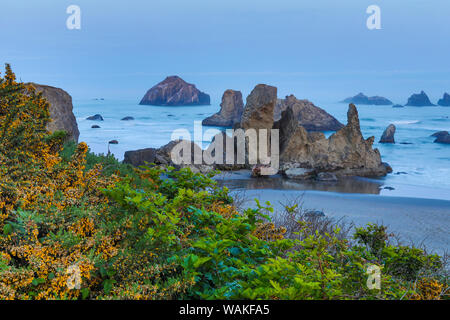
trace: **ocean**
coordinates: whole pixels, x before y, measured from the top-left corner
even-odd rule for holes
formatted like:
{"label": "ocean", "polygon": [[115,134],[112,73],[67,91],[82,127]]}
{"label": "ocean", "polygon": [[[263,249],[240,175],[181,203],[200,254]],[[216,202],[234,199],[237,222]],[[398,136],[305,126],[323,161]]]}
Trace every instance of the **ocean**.
{"label": "ocean", "polygon": [[[362,131],[365,138],[375,136],[374,147],[380,150],[383,161],[391,165],[394,172],[385,178],[375,179],[382,186],[379,195],[402,197],[450,200],[450,145],[433,143],[434,139],[431,135],[437,131],[445,130],[450,131],[450,107],[416,107],[394,108],[390,106],[369,106],[359,105],[358,108]],[[200,121],[220,110],[218,101],[209,106],[167,107],[139,105],[137,100],[109,100],[74,100],[74,111],[80,131],[80,141],[85,141],[94,153],[107,153],[109,140],[118,140],[119,144],[110,146],[110,151],[121,161],[125,151],[153,147],[159,147],[168,143],[175,129],[187,129],[193,135],[194,121]],[[313,101],[315,105],[324,109],[346,125],[347,104],[327,101]],[[379,144],[378,142],[384,130],[391,123],[398,127],[395,136],[396,144]],[[86,117],[100,113],[105,120],[100,122],[86,120]],[[131,116],[135,119],[131,121],[120,121],[125,116]],[[100,125],[100,129],[90,128],[95,124]],[[205,137],[204,146],[210,141]],[[204,126],[204,130],[212,128]]]}

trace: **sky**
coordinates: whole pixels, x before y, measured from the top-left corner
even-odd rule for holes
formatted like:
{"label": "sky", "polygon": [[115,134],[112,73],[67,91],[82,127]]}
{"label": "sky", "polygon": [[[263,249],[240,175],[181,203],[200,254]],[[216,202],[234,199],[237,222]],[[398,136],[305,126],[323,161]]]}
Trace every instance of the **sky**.
{"label": "sky", "polygon": [[[140,100],[147,90],[169,75],[178,75],[210,95],[213,102],[218,102],[226,89],[241,90],[246,97],[257,83],[264,83],[277,86],[280,97],[293,93],[299,98],[337,101],[360,92],[387,97],[398,103],[404,103],[412,93],[425,90],[435,103],[445,91],[450,92],[450,1],[446,0],[233,0],[150,0],[143,1],[67,0],[0,0],[0,63],[11,63],[18,78],[25,82],[31,81],[63,88],[76,99],[90,99],[94,98]],[[69,5],[78,5],[81,10],[81,30],[69,30],[66,26],[67,15],[66,10]],[[378,5],[381,10],[381,30],[368,30],[366,23],[370,15],[366,11],[370,5]]]}

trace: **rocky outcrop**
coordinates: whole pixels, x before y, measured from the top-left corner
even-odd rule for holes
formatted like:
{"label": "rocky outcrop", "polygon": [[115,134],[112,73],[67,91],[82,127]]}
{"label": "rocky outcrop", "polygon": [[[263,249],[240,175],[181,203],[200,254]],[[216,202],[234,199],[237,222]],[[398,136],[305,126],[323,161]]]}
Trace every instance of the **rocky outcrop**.
{"label": "rocky outcrop", "polygon": [[77,142],[80,134],[73,111],[72,97],[65,91],[61,89],[49,86],[33,83],[29,83],[35,88],[37,92],[41,92],[50,105],[49,110],[52,121],[47,125],[47,129],[51,132],[62,130],[68,133],[67,139]]}
{"label": "rocky outcrop", "polygon": [[219,112],[203,120],[202,125],[207,126],[233,127],[233,125],[240,122],[244,107],[242,96],[242,94],[240,91],[236,91],[229,89],[224,92],[222,99],[221,108]]}
{"label": "rocky outcrop", "polygon": [[282,119],[276,124],[280,131],[280,156],[281,170],[284,171],[294,168],[314,169],[317,173],[322,172],[331,172],[338,176],[383,176],[392,171],[389,166],[381,162],[381,157],[378,149],[372,149],[374,137],[364,139],[361,132],[358,114],[356,107],[351,103],[347,114],[348,124],[327,139],[323,134],[316,134],[312,137],[302,126],[298,126],[297,122],[292,110],[289,108],[283,112]]}
{"label": "rocky outcrop", "polygon": [[144,148],[146,149],[142,149],[131,151],[129,151],[125,152],[123,162],[127,164],[130,164],[137,167],[140,166],[144,165],[147,163],[152,164],[150,163],[155,163],[156,155],[156,151],[158,151],[154,148]]}
{"label": "rocky outcrop", "polygon": [[170,106],[182,106],[205,105],[210,105],[210,96],[200,91],[192,84],[186,82],[178,76],[170,76],[150,89],[141,100],[140,104],[143,105]]}
{"label": "rocky outcrop", "polygon": [[277,88],[263,84],[260,84],[255,87],[247,98],[246,106],[242,115],[240,126],[241,128],[246,129],[252,128],[255,129],[272,129],[274,121],[274,111],[277,100]]}
{"label": "rocky outcrop", "polygon": [[274,120],[278,122],[281,117],[281,113],[288,108],[292,109],[295,117],[298,119],[298,124],[304,127],[308,131],[336,131],[342,128],[344,125],[324,110],[316,106],[311,102],[307,100],[299,100],[294,95],[286,96],[286,99],[278,99],[277,102],[274,113]]}
{"label": "rocky outcrop", "polygon": [[407,103],[406,106],[419,106],[417,107],[424,106],[435,106],[434,103],[433,105],[424,91],[420,91],[422,92],[419,94],[414,94],[409,98]]}
{"label": "rocky outcrop", "polygon": [[353,97],[350,97],[342,101],[344,103],[351,103],[361,105],[392,105],[393,103],[388,99],[383,97],[377,96],[369,97],[363,94],[364,93],[360,93]]}
{"label": "rocky outcrop", "polygon": [[396,129],[395,125],[391,124],[385,129],[379,143],[395,143],[394,134],[395,136]]}
{"label": "rocky outcrop", "polygon": [[87,117],[86,120],[95,121],[104,121],[103,117],[99,114],[95,114],[95,115]]}
{"label": "rocky outcrop", "polygon": [[444,94],[443,98],[438,101],[438,105],[441,106],[446,106],[446,107],[450,106],[450,95],[448,93],[444,93]]}
{"label": "rocky outcrop", "polygon": [[433,142],[437,143],[450,144],[450,135],[448,131],[441,131],[433,134],[432,137],[436,137],[435,141]]}
{"label": "rocky outcrop", "polygon": [[123,121],[130,121],[135,120],[134,117],[128,116],[125,117],[120,120]]}

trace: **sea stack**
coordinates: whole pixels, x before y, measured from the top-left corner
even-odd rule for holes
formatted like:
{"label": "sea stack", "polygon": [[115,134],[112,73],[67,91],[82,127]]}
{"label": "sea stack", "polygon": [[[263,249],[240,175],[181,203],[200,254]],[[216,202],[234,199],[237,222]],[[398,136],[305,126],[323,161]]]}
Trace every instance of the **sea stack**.
{"label": "sea stack", "polygon": [[450,106],[450,95],[448,93],[444,93],[444,94],[443,98],[438,101],[438,105],[440,106],[444,106],[446,107]]}
{"label": "sea stack", "polygon": [[429,98],[424,91],[420,91],[422,92],[418,94],[414,94],[409,98],[407,103],[406,106],[415,106],[419,107],[424,106],[434,106],[436,105],[432,104]]}
{"label": "sea stack", "polygon": [[52,121],[47,126],[47,128],[51,133],[58,130],[67,131],[67,139],[77,142],[80,134],[73,111],[72,97],[65,91],[59,88],[33,83],[28,83],[36,89],[36,92],[42,92],[43,96],[50,104],[49,110]]}
{"label": "sea stack", "polygon": [[242,114],[244,109],[242,94],[241,92],[229,89],[224,92],[220,106],[221,108],[219,112],[203,120],[202,125],[207,126],[232,127],[235,123],[240,123]]}
{"label": "sea stack", "polygon": [[353,97],[350,97],[342,101],[342,103],[351,103],[359,105],[391,105],[393,104],[389,99],[379,96],[368,97],[362,93],[360,93]]}
{"label": "sea stack", "polygon": [[390,143],[394,144],[395,142],[394,136],[396,131],[396,129],[395,125],[391,124],[385,129],[379,143]]}
{"label": "sea stack", "polygon": [[186,82],[178,76],[169,76],[163,81],[159,83],[146,92],[140,103],[142,105],[169,106],[185,106],[206,105],[210,105],[210,97],[209,95],[198,90],[195,85]]}

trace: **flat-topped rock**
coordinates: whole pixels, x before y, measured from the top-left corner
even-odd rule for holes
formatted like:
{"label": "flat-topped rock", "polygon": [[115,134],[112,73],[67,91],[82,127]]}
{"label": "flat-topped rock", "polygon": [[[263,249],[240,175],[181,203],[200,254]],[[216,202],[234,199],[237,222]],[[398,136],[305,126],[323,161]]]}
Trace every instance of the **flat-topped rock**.
{"label": "flat-topped rock", "polygon": [[307,100],[299,100],[293,94],[283,99],[278,99],[274,114],[274,120],[277,121],[281,118],[281,113],[288,108],[292,109],[294,115],[298,120],[298,124],[304,127],[308,131],[336,131],[345,126],[324,110],[316,106],[311,102]]}
{"label": "flat-topped rock", "polygon": [[209,95],[198,90],[195,85],[186,82],[178,76],[170,76],[150,89],[141,100],[140,104],[143,105],[170,106],[183,106],[206,105],[210,105],[210,97]]}
{"label": "flat-topped rock", "polygon": [[50,132],[62,130],[67,132],[67,139],[77,142],[80,134],[73,111],[72,97],[67,92],[62,89],[34,83],[28,83],[35,88],[37,92],[41,92],[50,105],[49,110],[52,121],[48,123],[47,128]]}
{"label": "flat-topped rock", "polygon": [[419,106],[417,107],[424,106],[434,106],[436,105],[432,104],[429,98],[425,92],[424,91],[420,91],[422,92],[418,94],[414,94],[409,98],[407,103],[406,106]]}
{"label": "flat-topped rock", "polygon": [[393,103],[389,99],[379,96],[375,96],[369,97],[362,93],[360,93],[353,97],[350,97],[342,101],[342,103],[351,103],[361,105],[392,105]]}
{"label": "flat-topped rock", "polygon": [[224,92],[220,106],[221,108],[219,112],[207,118],[202,121],[202,125],[207,126],[233,127],[236,123],[240,123],[243,112],[244,106],[241,92],[229,89]]}

